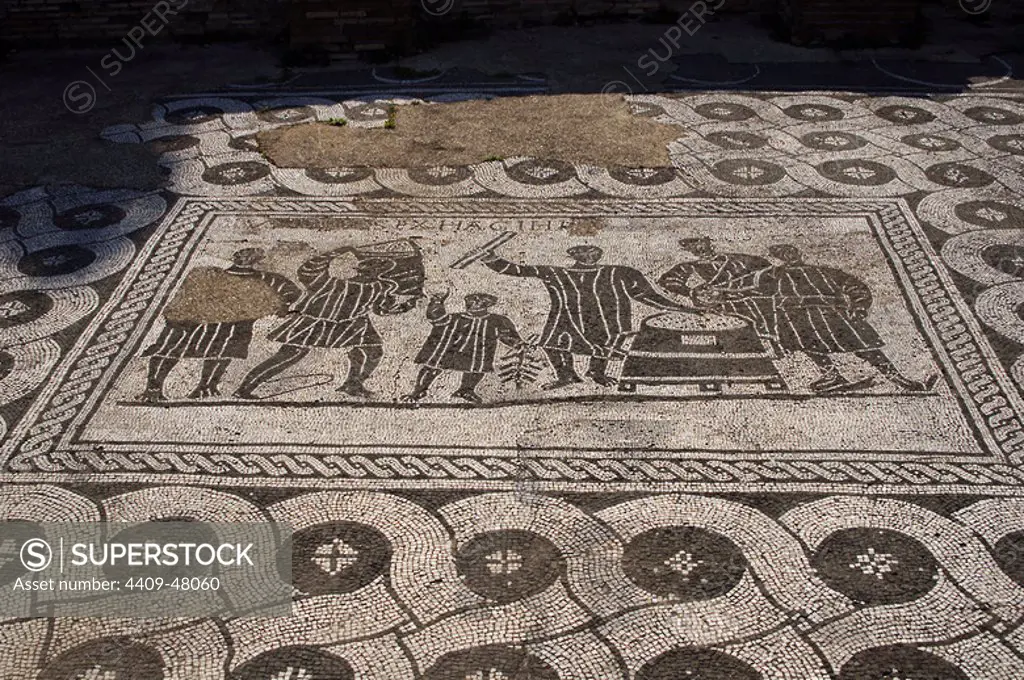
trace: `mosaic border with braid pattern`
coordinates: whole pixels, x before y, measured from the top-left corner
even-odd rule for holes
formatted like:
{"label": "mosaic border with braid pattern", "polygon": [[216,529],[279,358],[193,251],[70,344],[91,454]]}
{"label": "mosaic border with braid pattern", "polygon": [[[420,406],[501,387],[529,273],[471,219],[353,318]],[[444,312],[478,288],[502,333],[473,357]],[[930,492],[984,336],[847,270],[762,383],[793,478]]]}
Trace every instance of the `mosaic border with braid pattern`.
{"label": "mosaic border with braid pattern", "polygon": [[[260,198],[249,200],[181,199],[147,247],[142,262],[128,273],[112,300],[89,327],[94,342],[60,365],[66,380],[48,387],[12,434],[6,448],[5,481],[52,481],[99,473],[118,480],[257,485],[299,483],[317,486],[348,486],[382,481],[443,483],[499,488],[525,484],[551,488],[650,488],[654,486],[693,490],[836,489],[883,485],[889,490],[994,493],[1020,493],[1024,472],[1011,465],[1020,461],[1024,434],[1020,422],[1020,399],[1004,374],[965,303],[947,292],[955,289],[922,236],[914,231],[912,213],[903,199],[788,199],[783,203],[761,199],[665,199],[657,201],[518,201],[384,200],[330,201]],[[458,215],[543,213],[582,215],[651,214],[673,206],[686,208],[680,214],[777,213],[780,208],[791,214],[865,214],[882,226],[902,267],[901,274],[920,298],[918,313],[926,314],[935,330],[928,329],[948,357],[946,364],[973,402],[965,400],[974,419],[994,444],[995,459],[981,464],[940,461],[891,462],[807,460],[777,461],[648,459],[641,461],[526,454],[513,458],[478,456],[445,457],[405,451],[386,454],[321,455],[206,452],[193,445],[188,452],[127,450],[77,446],[68,440],[86,401],[116,352],[128,339],[159,285],[158,280],[184,264],[185,245],[201,241],[200,228],[213,213],[256,212],[291,216],[322,213]]]}

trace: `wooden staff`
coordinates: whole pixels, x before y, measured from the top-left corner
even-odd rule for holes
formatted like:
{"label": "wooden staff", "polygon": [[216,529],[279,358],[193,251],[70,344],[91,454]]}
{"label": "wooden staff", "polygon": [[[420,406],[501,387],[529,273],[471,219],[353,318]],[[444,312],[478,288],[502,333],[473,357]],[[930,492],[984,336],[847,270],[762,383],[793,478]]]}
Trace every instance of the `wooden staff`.
{"label": "wooden staff", "polygon": [[481,259],[512,239],[517,235],[516,232],[506,231],[500,234],[490,241],[483,245],[467,253],[450,265],[451,269],[465,269],[471,264]]}

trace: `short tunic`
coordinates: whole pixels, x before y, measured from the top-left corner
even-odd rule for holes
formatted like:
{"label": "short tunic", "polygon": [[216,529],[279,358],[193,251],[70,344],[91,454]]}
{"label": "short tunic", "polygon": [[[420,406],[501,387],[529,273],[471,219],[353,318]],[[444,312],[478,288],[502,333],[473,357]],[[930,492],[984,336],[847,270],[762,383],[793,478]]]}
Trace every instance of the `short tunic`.
{"label": "short tunic", "polygon": [[503,315],[493,314],[475,316],[464,313],[453,313],[432,320],[433,327],[421,350],[415,358],[415,362],[434,369],[481,373],[492,372],[498,343],[513,346],[520,343],[521,339],[512,321]]}
{"label": "short tunic", "polygon": [[282,343],[307,347],[330,348],[336,349],[363,346],[382,346],[382,339],[366,315],[336,321],[298,315],[287,320],[268,335],[270,340]]}
{"label": "short tunic", "polygon": [[297,276],[306,289],[301,298],[293,305],[291,317],[268,335],[269,339],[280,343],[309,347],[338,349],[382,345],[382,340],[370,321],[370,314],[392,314],[407,311],[416,301],[398,302],[394,296],[398,285],[391,281],[348,279],[329,276],[329,269],[332,255],[315,255],[300,266]]}
{"label": "short tunic", "polygon": [[[143,355],[167,358],[234,359],[246,359],[252,338],[254,322],[259,318],[251,310],[246,308],[246,301],[217,300],[219,311],[232,320],[199,322],[173,318],[165,318],[165,325],[160,335],[154,343],[144,351]],[[296,300],[300,293],[299,288],[287,278],[277,274],[247,268],[233,267],[222,271],[215,270],[223,276],[229,275],[253,285],[261,286],[271,298],[277,297],[279,310],[283,310],[287,304]],[[189,297],[213,297],[226,292],[215,287],[207,291],[194,289],[194,284],[188,291]],[[217,277],[204,276],[193,279],[208,285],[216,285]],[[167,308],[172,309],[178,300],[173,300]],[[182,289],[189,288],[189,278]]]}
{"label": "short tunic", "polygon": [[254,321],[195,324],[197,323],[167,321],[158,339],[144,352],[144,356],[154,356],[168,358],[200,358],[204,359],[227,358],[246,359],[252,338]]}

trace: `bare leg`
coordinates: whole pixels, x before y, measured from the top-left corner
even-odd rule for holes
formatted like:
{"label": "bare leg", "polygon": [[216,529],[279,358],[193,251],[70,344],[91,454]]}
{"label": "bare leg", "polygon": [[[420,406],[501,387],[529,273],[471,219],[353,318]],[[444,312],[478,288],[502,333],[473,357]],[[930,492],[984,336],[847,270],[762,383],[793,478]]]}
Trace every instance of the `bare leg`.
{"label": "bare leg", "polygon": [[590,359],[587,375],[592,381],[599,385],[607,387],[616,384],[613,379],[607,376],[607,371],[608,359],[592,356]]}
{"label": "bare leg", "polygon": [[163,391],[164,384],[171,370],[179,363],[179,359],[167,357],[154,356],[149,359],[147,378],[147,385],[145,391],[141,397],[142,401],[148,401],[153,402],[166,400]]}
{"label": "bare leg", "polygon": [[190,393],[189,397],[195,399],[209,397],[219,396],[219,384],[230,363],[230,359],[220,359],[208,359],[203,361],[199,385]]}
{"label": "bare leg", "polygon": [[806,352],[806,354],[816,365],[821,373],[820,377],[809,385],[811,389],[816,392],[825,392],[848,385],[848,382],[839,372],[831,356],[827,354],[814,352]]}
{"label": "bare leg", "polygon": [[417,377],[416,384],[412,392],[402,398],[403,401],[412,402],[418,401],[425,397],[431,385],[437,377],[441,374],[441,370],[422,365]]}
{"label": "bare leg", "polygon": [[286,344],[281,346],[277,352],[266,360],[249,371],[236,391],[235,396],[248,399],[255,398],[254,391],[258,386],[280,374],[306,357],[309,352],[309,348]]}
{"label": "bare leg", "polygon": [[900,372],[881,349],[871,349],[858,351],[855,355],[872,365],[889,381],[909,392],[928,392],[934,385],[938,376],[933,376],[926,381],[919,381],[908,378]]}
{"label": "bare leg", "polygon": [[566,351],[548,348],[544,349],[554,370],[556,375],[556,380],[542,385],[542,389],[548,390],[557,389],[571,384],[583,382],[575,371],[572,354]]}
{"label": "bare leg", "polygon": [[364,381],[370,377],[378,365],[383,356],[383,347],[370,345],[352,348],[348,353],[350,364],[347,378],[338,391],[357,397],[370,398],[374,395],[364,385]]}
{"label": "bare leg", "polygon": [[482,403],[482,400],[475,390],[477,386],[483,378],[485,374],[481,372],[463,372],[459,389],[453,393],[453,396],[475,404]]}

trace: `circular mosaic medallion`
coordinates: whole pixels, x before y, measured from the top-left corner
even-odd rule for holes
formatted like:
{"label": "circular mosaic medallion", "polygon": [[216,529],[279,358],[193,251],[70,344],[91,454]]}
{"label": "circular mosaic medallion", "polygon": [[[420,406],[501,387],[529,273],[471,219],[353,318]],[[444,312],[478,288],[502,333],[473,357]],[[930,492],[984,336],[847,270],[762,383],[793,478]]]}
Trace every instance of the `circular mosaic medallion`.
{"label": "circular mosaic medallion", "polygon": [[[1007,534],[997,542],[993,552],[996,561],[1004,572],[1020,585],[1024,586],[1024,530]],[[1020,271],[1024,271],[1023,265]]]}
{"label": "circular mosaic medallion", "polygon": [[257,112],[257,118],[263,121],[271,123],[295,123],[313,118],[315,117],[315,112],[311,107],[305,106],[282,106],[280,107],[264,109]]}
{"label": "circular mosaic medallion", "polygon": [[107,227],[119,223],[126,217],[126,213],[116,205],[108,204],[97,204],[77,207],[68,211],[57,214],[54,218],[54,224],[60,229],[70,231],[97,229]]}
{"label": "circular mosaic medallion", "polygon": [[890,604],[911,601],[924,595],[932,589],[939,577],[936,560],[919,541],[895,531],[861,528],[838,531],[828,537],[814,554],[812,562],[820,578],[832,588],[859,602],[869,605]]}
{"label": "circular mosaic medallion", "polygon": [[300,647],[286,647],[262,654],[243,664],[230,675],[231,680],[354,680],[355,674],[349,663],[340,658],[316,649]]}
{"label": "circular mosaic medallion", "polygon": [[177,152],[198,146],[200,140],[193,136],[187,135],[162,136],[146,143],[146,147],[155,153],[160,154]]}
{"label": "circular mosaic medallion", "polygon": [[518,182],[533,185],[549,185],[564,182],[576,176],[575,168],[571,164],[556,160],[543,160],[529,159],[512,164],[505,169],[509,177]]}
{"label": "circular mosaic medallion", "polygon": [[412,168],[408,170],[409,177],[414,181],[423,184],[439,186],[457,184],[466,180],[472,176],[472,172],[465,166],[435,166],[426,168]]}
{"label": "circular mosaic medallion", "polygon": [[[183,543],[206,543],[215,545],[219,543],[216,532],[208,525],[183,517],[167,517],[131,526],[117,533],[114,538],[117,542],[126,544],[154,542],[160,544]],[[161,575],[168,582],[176,578],[202,577],[210,575],[210,568],[194,563],[186,565],[182,559],[178,564],[161,569]],[[138,578],[152,575],[152,571],[142,567],[131,567],[126,562],[113,565],[104,565],[102,569],[107,578],[124,582],[131,578]],[[101,550],[96,553],[97,559],[104,556]]]}
{"label": "circular mosaic medallion", "polygon": [[938,184],[951,187],[964,188],[976,188],[988,185],[995,181],[990,174],[967,164],[951,162],[935,164],[926,169],[925,174],[928,179]]}
{"label": "circular mosaic medallion", "polygon": [[1020,125],[1024,120],[1020,115],[1012,111],[1000,108],[988,106],[978,106],[963,110],[965,115],[981,123],[991,125]]}
{"label": "circular mosaic medallion", "polygon": [[373,172],[370,168],[360,167],[352,168],[310,168],[305,170],[306,176],[316,181],[329,184],[345,184],[364,180],[373,176]]}
{"label": "circular mosaic medallion", "polygon": [[713,132],[706,135],[705,139],[714,144],[722,148],[732,150],[755,149],[765,147],[768,143],[766,138],[756,134],[740,131],[730,131],[728,132]]}
{"label": "circular mosaic medallion", "polygon": [[623,183],[638,186],[655,186],[671,182],[676,179],[677,175],[675,168],[664,167],[660,168],[631,168],[613,167],[608,170],[610,176],[614,179]]}
{"label": "circular mosaic medallion", "polygon": [[927,123],[935,120],[936,116],[931,112],[921,108],[903,105],[894,105],[890,106],[883,106],[875,111],[875,115],[897,125],[910,125]]}
{"label": "circular mosaic medallion", "polygon": [[36,320],[48,312],[53,306],[53,300],[50,296],[43,292],[23,290],[0,295],[0,329],[10,328]]}
{"label": "circular mosaic medallion", "polygon": [[218,108],[207,106],[194,107],[187,108],[167,113],[165,117],[166,122],[175,125],[196,125],[206,123],[216,119],[224,112]]}
{"label": "circular mosaic medallion", "polygon": [[737,546],[727,538],[719,534],[695,527],[676,526],[653,529],[636,536],[626,545],[623,556],[623,568],[628,578],[641,588],[660,596],[684,600],[701,600],[721,596],[736,586],[742,578],[747,568],[747,561]]}
{"label": "circular mosaic medallion", "polygon": [[865,186],[876,186],[885,184],[896,179],[896,172],[890,167],[880,163],[863,159],[852,159],[850,160],[841,160],[827,161],[817,166],[817,171],[825,178],[845,184]]}
{"label": "circular mosaic medallion", "polygon": [[0,206],[0,231],[15,228],[20,220],[20,216],[18,212],[12,209]]}
{"label": "circular mosaic medallion", "polygon": [[785,170],[779,165],[765,161],[750,159],[730,159],[718,162],[711,168],[711,172],[720,180],[733,184],[751,186],[768,185],[779,181],[785,177]]}
{"label": "circular mosaic medallion", "polygon": [[988,265],[999,272],[1020,278],[1024,278],[1024,247],[1010,244],[1001,244],[987,247],[981,251],[981,257]]}
{"label": "circular mosaic medallion", "polygon": [[798,120],[810,122],[820,122],[841,120],[844,116],[841,109],[831,106],[819,104],[800,104],[787,107],[782,111],[788,116]]}
{"label": "circular mosaic medallion", "polygon": [[748,664],[732,656],[716,650],[704,648],[680,648],[665,653],[644,665],[636,675],[637,680],[762,680],[763,676]]}
{"label": "circular mosaic medallion", "polygon": [[45,667],[38,676],[38,680],[77,680],[97,678],[104,680],[162,680],[165,676],[164,663],[159,653],[150,647],[125,639],[107,639],[93,641],[75,647],[60,655]]}
{"label": "circular mosaic medallion", "polygon": [[52,247],[24,255],[18,262],[17,267],[20,272],[28,276],[53,276],[69,274],[86,267],[96,260],[96,256],[94,252],[86,248],[75,245],[65,245]]}
{"label": "circular mosaic medallion", "polygon": [[252,152],[259,152],[259,144],[257,134],[248,134],[231,138],[228,145],[230,148],[241,151]]}
{"label": "circular mosaic medallion", "polygon": [[961,144],[955,140],[942,136],[931,134],[913,134],[902,137],[900,141],[909,146],[926,151],[952,151],[961,148]]}
{"label": "circular mosaic medallion", "polygon": [[466,586],[478,594],[488,599],[503,603],[522,599],[543,591],[558,579],[563,569],[562,559],[556,547],[547,539],[532,532],[517,530],[505,530],[481,534],[466,542],[459,550],[456,556],[457,569]]}
{"label": "circular mosaic medallion", "polygon": [[990,146],[998,150],[1017,155],[1024,155],[1024,135],[1014,134],[1008,135],[997,135],[989,138],[987,142]]}
{"label": "circular mosaic medallion", "polygon": [[729,102],[721,102],[719,103],[711,103],[701,104],[694,107],[695,112],[704,117],[713,120],[734,122],[746,120],[756,116],[755,111],[749,107]]}
{"label": "circular mosaic medallion", "polygon": [[525,680],[559,680],[559,676],[548,664],[520,649],[504,646],[489,646],[447,654],[443,657],[423,675],[423,680]]}
{"label": "circular mosaic medallion", "polygon": [[977,201],[969,201],[957,204],[954,209],[956,216],[969,223],[988,228],[997,227],[1006,228],[1024,226],[1024,209],[1011,204],[992,200],[979,200]]}
{"label": "circular mosaic medallion", "polygon": [[204,182],[225,186],[239,185],[249,183],[263,178],[270,174],[270,168],[265,164],[254,161],[241,161],[221,164],[209,168],[201,175]]}
{"label": "circular mosaic medallion", "polygon": [[838,675],[836,680],[968,680],[966,674],[954,665],[937,656],[908,645],[894,645],[865,650],[852,657],[843,667]]}
{"label": "circular mosaic medallion", "polygon": [[[295,588],[304,593],[311,595],[354,592],[388,572],[392,552],[390,544],[384,535],[370,526],[349,522],[333,522],[314,526],[296,532],[291,539],[291,565],[292,581]],[[282,550],[280,559],[287,559],[288,550]]]}
{"label": "circular mosaic medallion", "polygon": [[799,139],[802,144],[812,149],[826,151],[845,151],[863,147],[868,144],[867,140],[854,134],[842,132],[817,131],[803,135]]}

